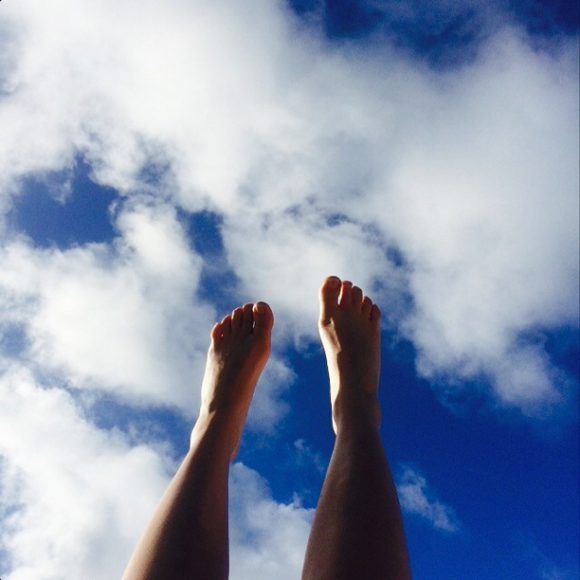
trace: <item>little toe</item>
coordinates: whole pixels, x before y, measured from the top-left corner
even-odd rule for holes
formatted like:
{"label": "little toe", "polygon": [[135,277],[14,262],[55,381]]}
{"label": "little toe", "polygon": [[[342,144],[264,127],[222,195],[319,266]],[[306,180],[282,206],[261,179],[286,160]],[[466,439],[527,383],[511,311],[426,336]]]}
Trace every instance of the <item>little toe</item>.
{"label": "little toe", "polygon": [[338,301],[341,288],[341,280],[337,277],[331,276],[326,278],[321,287],[319,292],[320,308],[320,320],[323,325],[328,325],[330,322],[334,313],[338,308]]}
{"label": "little toe", "polygon": [[242,308],[243,312],[243,316],[242,323],[241,327],[244,334],[248,334],[251,333],[253,326],[253,304],[246,303]]}
{"label": "little toe", "polygon": [[373,304],[371,309],[370,316],[371,321],[379,323],[381,316],[381,312],[379,308],[376,304]]}
{"label": "little toe", "polygon": [[220,324],[222,329],[222,337],[226,337],[230,336],[231,332],[232,332],[231,315],[226,315],[222,320]]}
{"label": "little toe", "polygon": [[262,336],[269,337],[274,321],[273,313],[269,305],[264,302],[257,302],[253,307],[254,333],[257,336]]}
{"label": "little toe", "polygon": [[223,332],[221,323],[217,322],[214,326],[211,331],[210,335],[211,337],[212,343],[218,345],[221,341],[223,336]]}
{"label": "little toe", "polygon": [[356,309],[360,310],[362,307],[363,297],[363,293],[361,288],[357,286],[353,286],[351,292],[352,303],[355,308]]}

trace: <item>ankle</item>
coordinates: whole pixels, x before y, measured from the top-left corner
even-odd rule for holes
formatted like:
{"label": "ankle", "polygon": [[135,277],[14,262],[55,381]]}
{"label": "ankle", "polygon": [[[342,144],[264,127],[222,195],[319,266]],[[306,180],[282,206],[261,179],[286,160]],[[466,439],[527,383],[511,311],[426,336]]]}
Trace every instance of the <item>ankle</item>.
{"label": "ankle", "polygon": [[238,447],[243,426],[239,426],[237,421],[234,421],[228,418],[223,414],[215,411],[206,411],[202,410],[192,430],[190,440],[190,450],[197,449],[201,447],[211,447],[217,453],[224,453],[230,457],[234,455]]}
{"label": "ankle", "polygon": [[350,391],[342,389],[334,401],[332,407],[332,416],[334,429],[336,433],[343,430],[354,431],[364,431],[370,429],[378,432],[381,422],[381,414],[380,405],[378,400],[376,394],[360,390]]}

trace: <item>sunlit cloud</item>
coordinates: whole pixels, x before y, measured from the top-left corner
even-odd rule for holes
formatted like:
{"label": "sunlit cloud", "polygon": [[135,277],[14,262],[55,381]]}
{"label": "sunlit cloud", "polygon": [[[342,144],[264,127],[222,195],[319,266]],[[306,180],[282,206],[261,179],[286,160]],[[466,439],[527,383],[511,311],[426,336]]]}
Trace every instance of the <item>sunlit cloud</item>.
{"label": "sunlit cloud", "polygon": [[[213,1],[125,4],[116,2],[4,0],[0,14],[0,322],[2,503],[10,507],[3,521],[2,549],[10,553],[13,580],[49,576],[52,569],[66,570],[67,577],[116,578],[175,466],[174,451],[145,434],[98,427],[89,402],[105,395],[138,410],[168,408],[194,420],[210,327],[225,314],[211,298],[224,288],[203,288],[208,259],[192,245],[186,226],[190,214],[204,210],[219,217],[227,291],[237,302],[267,300],[275,311],[274,354],[252,405],[248,427],[270,435],[289,411],[284,398],[296,377],[283,352],[291,347],[305,353],[316,339],[317,286],[328,273],[355,280],[381,304],[385,328],[393,338],[412,342],[417,370],[443,398],[455,393],[484,395],[492,408],[510,409],[535,421],[553,419],[570,408],[577,385],[545,348],[544,334],[578,327],[578,38],[559,37],[540,45],[494,3],[466,2],[472,16],[461,26],[460,48],[425,60],[393,29],[367,43],[332,41],[323,34],[319,12],[301,20],[282,3]],[[232,556],[238,580],[266,575],[297,578],[312,514],[309,509],[275,500],[261,475],[238,463],[232,468]],[[34,179],[50,181],[50,194],[66,203],[82,159],[94,183],[114,188],[117,197],[108,210],[114,237],[101,242],[44,247],[14,225],[11,212]],[[454,511],[435,497],[424,475],[408,467],[398,480],[403,508],[446,533],[461,529]],[[365,5],[402,24],[420,21],[439,31],[462,16],[452,2],[372,2]],[[320,472],[324,463],[304,439],[295,439],[295,449]],[[84,506],[72,520],[64,518],[66,505]]]}
{"label": "sunlit cloud", "polygon": [[[313,334],[313,327],[295,323],[321,277],[332,271],[365,284],[390,288],[396,297],[407,291],[414,305],[394,317],[402,334],[414,342],[419,352],[418,368],[425,376],[464,380],[484,375],[499,401],[533,415],[535,407],[566,399],[553,371],[528,333],[573,324],[578,316],[577,108],[576,41],[564,41],[550,53],[535,51],[519,31],[504,26],[481,49],[477,59],[456,71],[437,74],[394,50],[342,51],[317,38],[288,13],[263,3],[259,11],[241,4],[225,13],[222,4],[198,5],[199,14],[178,2],[162,10],[151,3],[137,15],[129,8],[115,8],[116,25],[108,25],[106,4],[70,7],[73,18],[62,21],[54,7],[31,10],[22,1],[6,22],[13,39],[0,114],[5,128],[0,181],[16,196],[20,177],[29,173],[68,168],[80,154],[93,166],[93,178],[134,198],[152,195],[186,210],[209,208],[224,216],[222,233],[231,265],[249,295],[263,295],[279,306],[279,328],[290,326],[294,335]],[[405,268],[389,259],[389,249],[404,258]],[[156,190],[145,167],[158,167]],[[525,388],[513,381],[504,377],[527,377]],[[253,35],[243,34],[251,19]]]}

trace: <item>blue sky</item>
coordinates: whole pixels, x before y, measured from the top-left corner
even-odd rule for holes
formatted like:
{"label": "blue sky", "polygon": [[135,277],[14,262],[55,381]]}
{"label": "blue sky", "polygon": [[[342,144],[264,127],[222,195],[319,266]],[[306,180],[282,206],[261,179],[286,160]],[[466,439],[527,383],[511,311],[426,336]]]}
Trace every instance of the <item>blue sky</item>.
{"label": "blue sky", "polygon": [[325,361],[316,335],[317,287],[328,273],[360,283],[383,309],[382,434],[401,497],[415,579],[572,580],[579,576],[578,285],[578,4],[573,2],[393,1],[185,1],[126,3],[62,0],[45,5],[5,0],[0,7],[0,418],[0,577],[18,580],[119,577],[139,535],[184,452],[197,411],[208,334],[213,322],[244,301],[268,300],[276,316],[273,356],[259,385],[231,480],[231,580],[298,578],[309,527],[333,445]]}

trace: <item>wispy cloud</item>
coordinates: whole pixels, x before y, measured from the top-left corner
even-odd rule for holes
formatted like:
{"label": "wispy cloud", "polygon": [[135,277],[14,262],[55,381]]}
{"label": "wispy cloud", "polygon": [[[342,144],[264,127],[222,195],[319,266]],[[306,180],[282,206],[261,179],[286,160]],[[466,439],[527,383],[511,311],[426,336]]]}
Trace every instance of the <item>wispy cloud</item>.
{"label": "wispy cloud", "polygon": [[323,474],[326,472],[327,466],[320,453],[318,453],[302,438],[295,440],[294,443],[294,447],[296,451],[296,460],[299,465],[313,465],[318,473]]}
{"label": "wispy cloud", "polygon": [[539,580],[573,580],[579,576],[579,565],[576,557],[576,561],[560,562],[556,562],[544,552],[541,546],[543,538],[539,538],[528,531],[519,531],[515,537],[515,549],[521,559],[531,566]]}
{"label": "wispy cloud", "polygon": [[397,489],[402,509],[407,513],[421,517],[436,529],[448,533],[458,533],[461,529],[461,525],[453,508],[441,502],[428,484],[424,476],[417,470],[409,466],[402,466],[402,470],[397,479]]}

